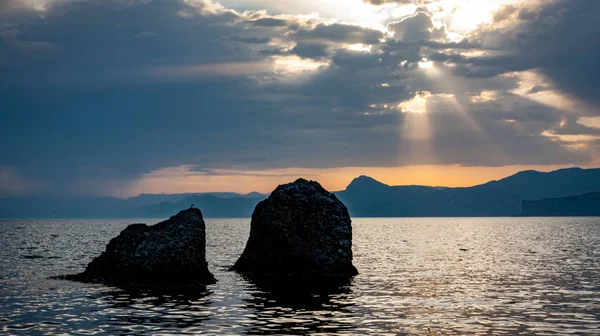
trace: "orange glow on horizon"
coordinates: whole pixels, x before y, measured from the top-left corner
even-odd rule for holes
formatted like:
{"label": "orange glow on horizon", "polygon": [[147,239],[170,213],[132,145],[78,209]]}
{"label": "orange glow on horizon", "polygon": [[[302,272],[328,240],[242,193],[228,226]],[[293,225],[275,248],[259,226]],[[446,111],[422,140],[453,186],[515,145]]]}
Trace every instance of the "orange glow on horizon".
{"label": "orange glow on horizon", "polygon": [[457,187],[466,187],[504,178],[520,171],[532,169],[540,171],[549,171],[569,167],[573,165],[529,166],[525,165],[497,167],[469,167],[454,165],[428,165],[426,166],[387,167],[355,167],[316,169],[295,168],[255,171],[215,170],[213,174],[208,175],[190,171],[188,167],[172,167],[147,174],[123,189],[115,192],[114,196],[125,198],[137,195],[141,193],[159,193],[172,194],[176,193],[227,192],[247,193],[255,191],[263,193],[270,193],[277,185],[290,182],[300,177],[317,181],[330,191],[337,191],[344,190],[353,179],[361,175],[366,175],[388,185],[415,185]]}

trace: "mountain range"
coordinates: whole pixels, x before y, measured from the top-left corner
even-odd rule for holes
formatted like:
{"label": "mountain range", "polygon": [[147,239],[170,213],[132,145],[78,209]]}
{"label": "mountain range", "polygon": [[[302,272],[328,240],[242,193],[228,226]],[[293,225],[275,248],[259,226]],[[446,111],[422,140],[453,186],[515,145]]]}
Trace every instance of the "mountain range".
{"label": "mountain range", "polygon": [[[503,179],[469,187],[390,186],[366,176],[357,177],[343,190],[334,193],[346,204],[352,217],[446,217],[505,216],[520,215],[523,201],[572,196],[600,191],[600,169],[569,168],[551,172],[523,171]],[[127,199],[108,197],[86,198],[56,198],[28,197],[0,199],[0,218],[165,218],[193,204],[202,210],[205,217],[210,218],[237,217],[241,218],[250,217],[256,204],[269,195],[254,192],[249,194],[223,193],[153,194],[143,194]]]}
{"label": "mountain range", "polygon": [[546,198],[541,200],[529,201],[525,200],[522,204],[521,216],[600,216],[600,192],[594,192],[581,195],[561,197],[557,198]]}
{"label": "mountain range", "polygon": [[389,186],[365,176],[358,177],[343,191],[337,193],[338,197],[346,204],[353,216],[358,217],[453,217],[464,216],[468,217],[485,216],[509,216],[521,214],[521,204],[523,200],[535,200],[576,195],[593,192],[600,191],[600,169],[569,168],[546,173],[530,170],[520,172],[506,178],[471,187],[447,188],[416,186]]}

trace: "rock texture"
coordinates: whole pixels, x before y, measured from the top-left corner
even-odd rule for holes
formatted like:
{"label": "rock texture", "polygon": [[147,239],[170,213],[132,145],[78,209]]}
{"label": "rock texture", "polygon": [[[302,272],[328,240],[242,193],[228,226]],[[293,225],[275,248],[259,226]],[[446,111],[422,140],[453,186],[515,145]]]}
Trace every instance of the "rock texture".
{"label": "rock texture", "polygon": [[87,267],[83,273],[63,277],[67,279],[85,282],[97,282],[120,286],[159,288],[169,288],[198,286],[215,283],[215,279],[208,269],[205,254],[205,224],[200,210],[193,208],[184,210],[167,220],[152,226],[144,224],[134,224],[130,225],[109,242],[104,253],[94,259]]}
{"label": "rock texture", "polygon": [[257,205],[252,216],[250,236],[243,254],[231,269],[248,275],[267,276],[352,276],[359,273],[352,263],[352,232],[351,221],[346,207],[336,196],[328,192],[318,182],[299,179],[294,182],[277,187],[268,198]]}

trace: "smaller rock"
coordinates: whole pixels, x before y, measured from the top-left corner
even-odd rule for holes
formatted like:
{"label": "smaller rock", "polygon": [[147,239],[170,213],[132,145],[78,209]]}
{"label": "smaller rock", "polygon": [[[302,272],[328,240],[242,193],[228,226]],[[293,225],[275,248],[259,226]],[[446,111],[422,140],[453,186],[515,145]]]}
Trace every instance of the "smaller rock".
{"label": "smaller rock", "polygon": [[108,243],[106,251],[92,261],[83,273],[64,276],[64,279],[86,282],[94,282],[126,287],[164,289],[206,285],[216,283],[215,279],[208,269],[205,254],[205,224],[200,210],[194,208],[185,210],[167,220],[152,226],[144,224],[134,224],[130,225]]}

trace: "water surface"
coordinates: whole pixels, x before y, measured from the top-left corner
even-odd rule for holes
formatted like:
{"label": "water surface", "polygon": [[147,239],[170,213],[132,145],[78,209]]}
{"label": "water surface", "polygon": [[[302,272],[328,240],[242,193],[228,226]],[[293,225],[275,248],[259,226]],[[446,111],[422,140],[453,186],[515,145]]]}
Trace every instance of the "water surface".
{"label": "water surface", "polygon": [[[360,272],[350,283],[331,288],[303,290],[282,284],[275,290],[258,286],[227,269],[242,252],[249,232],[249,219],[207,219],[207,255],[210,269],[220,282],[203,290],[183,295],[156,295],[152,293],[128,293],[116,288],[48,279],[49,276],[81,272],[92,258],[103,251],[107,242],[133,220],[56,220],[0,221],[0,331],[5,334],[25,335],[38,334],[118,334],[122,335],[171,334],[311,334],[445,335],[533,334],[540,335],[600,335],[600,218],[410,218],[374,219],[358,218],[353,220],[355,264]],[[154,224],[159,219],[140,221]]]}

